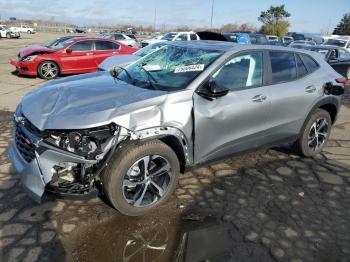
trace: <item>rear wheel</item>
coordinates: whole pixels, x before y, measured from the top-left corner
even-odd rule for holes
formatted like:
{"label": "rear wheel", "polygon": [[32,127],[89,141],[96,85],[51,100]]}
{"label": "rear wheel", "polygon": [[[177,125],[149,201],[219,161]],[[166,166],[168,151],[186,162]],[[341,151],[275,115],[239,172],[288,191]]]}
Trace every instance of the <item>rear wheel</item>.
{"label": "rear wheel", "polygon": [[12,38],[11,37],[11,36],[8,32],[6,35],[7,40],[8,39]]}
{"label": "rear wheel", "polygon": [[111,203],[117,210],[126,215],[133,216],[138,216],[149,212],[163,203],[169,198],[176,187],[180,170],[178,158],[173,150],[169,146],[158,140],[153,140],[140,145],[133,145],[123,149],[113,158],[107,167],[102,177],[103,188],[107,196]]}
{"label": "rear wheel", "polygon": [[40,63],[38,67],[38,73],[41,78],[48,79],[48,80],[56,78],[59,74],[59,68],[57,64],[55,62],[51,61],[44,61]]}
{"label": "rear wheel", "polygon": [[298,152],[304,156],[311,157],[316,155],[321,152],[329,137],[331,129],[332,121],[330,116],[328,112],[321,109],[317,109],[309,118],[302,132],[300,137],[295,145]]}

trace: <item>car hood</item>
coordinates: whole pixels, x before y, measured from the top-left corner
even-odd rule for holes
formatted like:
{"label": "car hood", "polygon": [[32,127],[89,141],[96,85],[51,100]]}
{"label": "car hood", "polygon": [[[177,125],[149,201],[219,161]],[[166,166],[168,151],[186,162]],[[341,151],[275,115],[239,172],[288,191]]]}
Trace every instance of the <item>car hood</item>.
{"label": "car hood", "polygon": [[163,91],[140,88],[119,80],[113,77],[107,72],[101,72],[69,77],[51,81],[25,95],[22,100],[21,105],[22,112],[29,121],[40,130],[53,129],[81,129],[94,127],[104,125],[113,122],[131,130],[136,123],[130,120],[130,113],[138,110],[144,118],[148,115],[144,110],[150,110],[154,112],[154,107],[163,102],[166,97],[167,92]]}
{"label": "car hood", "polygon": [[55,50],[48,48],[44,46],[38,45],[30,45],[20,50],[19,55],[20,58],[25,57],[31,55],[47,53],[51,53],[55,52]]}
{"label": "car hood", "polygon": [[140,58],[141,57],[136,55],[130,54],[132,55],[117,55],[106,58],[98,67],[98,68],[103,70],[108,71],[112,70],[116,65],[124,67]]}

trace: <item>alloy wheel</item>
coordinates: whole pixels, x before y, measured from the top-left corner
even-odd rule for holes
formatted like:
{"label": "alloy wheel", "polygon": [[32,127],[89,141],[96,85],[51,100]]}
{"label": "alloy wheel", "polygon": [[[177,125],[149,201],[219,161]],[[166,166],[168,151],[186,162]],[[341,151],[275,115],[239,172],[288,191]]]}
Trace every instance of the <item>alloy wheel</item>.
{"label": "alloy wheel", "polygon": [[55,78],[58,74],[58,66],[54,63],[48,61],[43,63],[40,68],[42,76],[47,79]]}
{"label": "alloy wheel", "polygon": [[329,124],[326,118],[318,118],[312,125],[309,132],[308,137],[308,144],[309,148],[313,151],[317,151],[326,141],[328,136]]}
{"label": "alloy wheel", "polygon": [[135,207],[143,207],[151,205],[158,201],[166,194],[172,178],[171,171],[171,167],[169,161],[160,155],[148,155],[136,161],[128,170],[123,180],[123,194],[126,201],[131,205]]}

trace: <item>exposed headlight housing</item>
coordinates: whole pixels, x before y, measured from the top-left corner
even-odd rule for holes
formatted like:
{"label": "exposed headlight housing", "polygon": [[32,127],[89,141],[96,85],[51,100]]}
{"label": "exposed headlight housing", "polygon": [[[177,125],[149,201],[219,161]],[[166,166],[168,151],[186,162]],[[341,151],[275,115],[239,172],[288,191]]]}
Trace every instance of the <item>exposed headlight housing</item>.
{"label": "exposed headlight housing", "polygon": [[98,159],[98,156],[104,152],[109,143],[116,135],[119,129],[115,124],[110,124],[108,125],[89,129],[79,130],[69,130],[65,131],[57,130],[51,130],[45,131],[46,135],[44,139],[46,142],[62,149],[82,156],[88,159]]}
{"label": "exposed headlight housing", "polygon": [[33,56],[28,56],[23,58],[22,61],[32,61],[36,59],[38,55],[31,55]]}

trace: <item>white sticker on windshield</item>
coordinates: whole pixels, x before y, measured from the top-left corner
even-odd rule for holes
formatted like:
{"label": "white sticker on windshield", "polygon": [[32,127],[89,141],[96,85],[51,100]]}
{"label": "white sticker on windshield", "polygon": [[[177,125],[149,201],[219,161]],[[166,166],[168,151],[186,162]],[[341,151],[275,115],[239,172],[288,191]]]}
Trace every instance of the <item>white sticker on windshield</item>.
{"label": "white sticker on windshield", "polygon": [[204,64],[194,64],[196,65],[192,65],[177,67],[175,68],[174,73],[180,73],[196,71],[203,71],[204,69]]}

